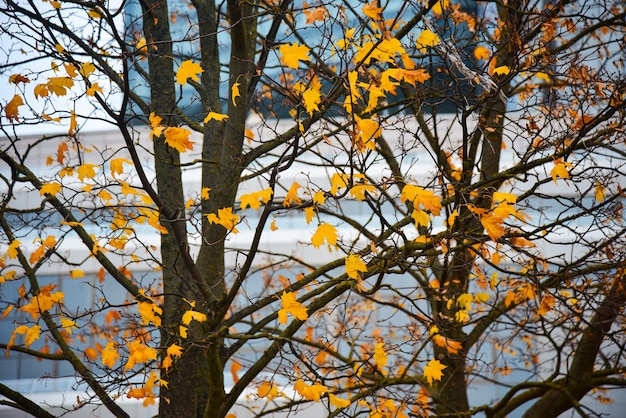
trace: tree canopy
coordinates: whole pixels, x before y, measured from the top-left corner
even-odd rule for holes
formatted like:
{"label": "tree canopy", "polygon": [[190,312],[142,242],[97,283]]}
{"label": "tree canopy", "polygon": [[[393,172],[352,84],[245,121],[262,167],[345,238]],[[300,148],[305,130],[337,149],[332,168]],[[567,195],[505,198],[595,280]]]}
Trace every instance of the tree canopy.
{"label": "tree canopy", "polygon": [[[600,416],[588,401],[611,402],[611,389],[625,387],[626,226],[623,219],[626,97],[625,47],[626,8],[620,0],[397,1],[187,0],[158,1],[3,0],[0,5],[2,101],[0,152],[0,283],[4,353],[62,365],[88,391],[61,407],[71,410],[96,403],[120,418],[128,415],[116,400],[126,396],[157,407],[161,417],[233,417],[236,402],[246,404],[255,417],[315,405],[330,416],[555,417],[570,409],[582,416]],[[51,413],[8,384],[0,383],[0,402],[42,417]],[[472,401],[471,387],[495,388],[488,398]]]}

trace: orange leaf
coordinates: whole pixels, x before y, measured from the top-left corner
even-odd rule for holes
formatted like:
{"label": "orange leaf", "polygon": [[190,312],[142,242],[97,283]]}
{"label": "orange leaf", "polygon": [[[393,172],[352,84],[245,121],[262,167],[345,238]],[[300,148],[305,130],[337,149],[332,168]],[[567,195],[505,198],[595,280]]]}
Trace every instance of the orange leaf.
{"label": "orange leaf", "polygon": [[30,81],[27,77],[23,76],[20,74],[13,74],[9,77],[9,81],[10,83],[18,85],[20,83],[29,83]]}
{"label": "orange leaf", "polygon": [[490,57],[490,52],[486,47],[482,46],[477,46],[474,50],[473,54],[476,60],[488,60]]}
{"label": "orange leaf", "polygon": [[606,195],[606,189],[604,185],[599,181],[597,181],[595,187],[595,197],[596,201],[600,203],[601,202],[605,199]]}
{"label": "orange leaf", "polygon": [[16,94],[7,104],[5,108],[5,113],[10,123],[14,120],[17,121],[18,115],[18,107],[24,104],[21,96]]}
{"label": "orange leaf", "polygon": [[235,384],[239,381],[238,371],[242,369],[242,368],[241,364],[236,361],[233,361],[230,369],[233,380]]}
{"label": "orange leaf", "polygon": [[305,24],[309,24],[313,23],[317,21],[324,21],[325,18],[328,12],[324,6],[319,6],[321,7],[318,7],[312,11],[304,10],[305,16],[306,14],[306,19]]}
{"label": "orange leaf", "polygon": [[68,132],[68,136],[70,136],[74,135],[77,129],[78,124],[77,123],[77,119],[76,115],[74,111],[71,111],[70,116],[70,122]]}

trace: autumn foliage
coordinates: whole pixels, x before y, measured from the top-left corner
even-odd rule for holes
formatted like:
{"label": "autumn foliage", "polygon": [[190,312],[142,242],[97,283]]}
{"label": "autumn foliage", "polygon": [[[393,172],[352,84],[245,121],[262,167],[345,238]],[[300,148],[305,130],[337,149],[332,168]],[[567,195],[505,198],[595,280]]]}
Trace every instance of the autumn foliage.
{"label": "autumn foliage", "polygon": [[[10,361],[18,355],[63,364],[87,391],[63,406],[69,410],[95,404],[118,416],[128,416],[117,401],[122,397],[157,406],[161,417],[235,417],[241,404],[258,416],[313,407],[329,416],[409,417],[422,416],[555,417],[568,410],[591,415],[590,404],[611,402],[611,389],[626,387],[625,285],[626,239],[623,211],[626,153],[625,8],[621,1],[479,2],[435,0],[321,2],[279,1],[170,1],[106,2],[5,0],[0,7],[3,46],[0,156],[0,303],[4,354]],[[45,408],[0,382],[3,403],[45,417]],[[488,394],[476,401],[470,391],[477,384]]]}

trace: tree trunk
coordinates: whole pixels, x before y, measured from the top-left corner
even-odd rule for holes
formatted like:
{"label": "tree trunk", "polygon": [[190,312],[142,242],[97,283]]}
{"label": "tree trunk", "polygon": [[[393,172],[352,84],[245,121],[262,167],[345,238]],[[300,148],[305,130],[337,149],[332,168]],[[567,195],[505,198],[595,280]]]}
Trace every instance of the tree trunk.
{"label": "tree trunk", "polygon": [[626,276],[621,275],[616,279],[610,291],[600,305],[584,331],[577,346],[574,356],[566,376],[566,383],[563,388],[550,390],[546,393],[524,413],[523,418],[542,417],[549,418],[558,416],[572,407],[592,389],[598,385],[592,383],[594,365],[602,343],[604,339],[609,332],[614,322],[626,304]]}

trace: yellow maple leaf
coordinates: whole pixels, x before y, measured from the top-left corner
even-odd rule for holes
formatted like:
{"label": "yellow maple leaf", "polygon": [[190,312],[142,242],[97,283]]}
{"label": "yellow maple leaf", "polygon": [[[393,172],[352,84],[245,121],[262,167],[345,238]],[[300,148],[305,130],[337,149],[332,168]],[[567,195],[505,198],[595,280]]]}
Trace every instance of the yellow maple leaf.
{"label": "yellow maple leaf", "polygon": [[387,364],[388,359],[386,351],[384,349],[384,342],[380,342],[375,345],[374,350],[373,358],[378,369],[382,370]]}
{"label": "yellow maple leaf", "polygon": [[570,178],[569,169],[574,168],[572,164],[568,162],[564,162],[560,159],[554,161],[554,166],[551,171],[550,174],[556,184],[557,178],[561,178],[565,179]]}
{"label": "yellow maple leaf", "polygon": [[89,96],[94,96],[96,92],[97,93],[103,93],[103,91],[102,89],[97,82],[95,82],[91,84],[91,85],[86,91],[86,95]]}
{"label": "yellow maple leaf", "polygon": [[601,182],[597,181],[595,185],[595,197],[596,201],[600,203],[601,202],[605,199],[606,195],[606,189],[605,187]]}
{"label": "yellow maple leaf", "polygon": [[33,297],[29,303],[21,307],[20,310],[29,313],[33,320],[37,320],[40,316],[40,314],[53,308],[55,304],[59,304],[63,302],[64,296],[63,292],[52,292],[55,286],[55,285],[42,287],[40,293]]}
{"label": "yellow maple leaf", "polygon": [[283,207],[288,207],[294,204],[296,205],[301,203],[302,202],[300,198],[298,196],[298,189],[301,187],[298,182],[294,182],[290,187],[283,201]]}
{"label": "yellow maple leaf", "polygon": [[11,100],[7,104],[5,108],[5,113],[7,118],[11,123],[13,120],[17,121],[19,111],[18,110],[19,106],[22,106],[24,103],[20,95],[15,94]]}
{"label": "yellow maple leaf", "polygon": [[150,133],[150,139],[154,139],[154,137],[159,137],[162,133],[165,128],[164,126],[160,125],[162,118],[159,116],[155,115],[155,113],[151,112],[149,116],[149,126],[151,130]]}
{"label": "yellow maple leaf", "polygon": [[437,34],[428,29],[424,29],[426,30],[422,31],[416,41],[416,44],[421,53],[425,53],[428,47],[433,47],[439,44],[440,40]]}
{"label": "yellow maple leaf", "polygon": [[99,10],[95,8],[91,8],[87,13],[91,18],[96,19],[101,19],[102,17],[102,16]]}
{"label": "yellow maple leaf", "polygon": [[127,362],[124,366],[124,369],[127,370],[132,369],[136,364],[141,363],[145,363],[157,359],[157,354],[155,349],[147,346],[142,341],[138,340],[133,340],[127,344],[129,352]]}
{"label": "yellow maple leaf", "polygon": [[406,184],[401,191],[401,201],[411,201],[417,207],[422,206],[423,210],[430,211],[433,215],[438,216],[442,208],[441,202],[439,197],[435,195],[433,191],[423,189],[419,186],[415,186],[410,184]]}
{"label": "yellow maple leaf", "polygon": [[197,82],[199,81],[198,75],[204,71],[199,63],[195,63],[191,60],[183,61],[177,70],[176,75],[176,82],[182,85],[186,85],[189,78]]}
{"label": "yellow maple leaf", "polygon": [[326,241],[329,246],[333,246],[336,245],[338,236],[337,233],[336,228],[332,225],[325,222],[322,222],[318,227],[316,231],[312,236],[311,241],[314,247],[318,248]]}
{"label": "yellow maple leaf", "polygon": [[74,270],[70,270],[69,274],[72,279],[84,278],[85,276],[83,270],[77,269],[72,269]]}
{"label": "yellow maple leaf", "polygon": [[327,388],[325,386],[318,384],[309,385],[305,383],[302,379],[298,379],[294,384],[294,388],[303,398],[307,400],[319,402],[321,398],[321,395],[327,392]]}
{"label": "yellow maple leaf", "polygon": [[62,188],[61,184],[57,182],[53,182],[49,183],[46,183],[41,186],[39,191],[41,195],[48,194],[52,196],[53,196],[60,192]]}
{"label": "yellow maple leaf", "polygon": [[63,317],[61,319],[61,326],[71,335],[73,331],[73,329],[77,329],[77,323],[74,321],[70,319]]}
{"label": "yellow maple leaf", "polygon": [[120,357],[115,347],[115,343],[112,341],[108,341],[102,350],[101,358],[104,365],[109,368],[112,368]]}
{"label": "yellow maple leaf", "polygon": [[280,394],[277,387],[272,384],[272,382],[264,381],[260,383],[257,389],[258,396],[262,398],[266,398],[270,401],[275,398],[279,396]]}
{"label": "yellow maple leaf", "polygon": [[496,241],[504,235],[505,231],[503,225],[502,225],[504,220],[503,218],[496,216],[492,213],[484,214],[480,219],[481,223],[485,229],[487,233],[492,240]]}
{"label": "yellow maple leaf", "polygon": [[197,311],[191,310],[186,310],[181,319],[181,321],[184,325],[188,325],[192,322],[190,321],[204,322],[208,319],[207,318],[206,314]]}
{"label": "yellow maple leaf", "polygon": [[87,62],[85,63],[81,63],[80,65],[79,72],[82,76],[86,78],[95,71],[95,66],[93,63]]}
{"label": "yellow maple leaf", "polygon": [[183,347],[176,344],[172,344],[167,348],[166,352],[166,356],[161,363],[161,367],[167,371],[173,363],[173,358],[174,356],[178,357],[182,356]]}
{"label": "yellow maple leaf", "polygon": [[79,180],[83,181],[86,178],[94,178],[96,174],[95,169],[98,165],[85,163],[85,164],[80,165],[77,169],[77,173]]}
{"label": "yellow maple leaf", "polygon": [[374,193],[376,189],[374,185],[370,184],[358,184],[350,188],[349,193],[357,199],[357,200],[362,201],[366,199],[365,192],[372,194]]}
{"label": "yellow maple leaf", "polygon": [[310,224],[313,219],[315,215],[315,207],[311,206],[304,208],[305,216],[305,220],[307,224]]}
{"label": "yellow maple leaf", "polygon": [[213,213],[206,215],[207,219],[210,223],[217,224],[222,226],[229,231],[236,234],[238,231],[236,227],[240,220],[239,215],[232,213],[232,208],[228,207],[219,209],[217,215]]}
{"label": "yellow maple leaf", "polygon": [[236,100],[239,96],[240,98],[240,89],[239,91],[240,84],[241,83],[237,82],[233,84],[231,88],[231,100],[233,104],[233,106],[237,107]]}
{"label": "yellow maple leaf", "polygon": [[34,95],[37,100],[42,97],[47,97],[49,94],[49,92],[47,84],[40,84],[36,86],[35,86],[33,90]]}
{"label": "yellow maple leaf", "polygon": [[355,115],[354,116],[356,127],[356,146],[361,152],[367,149],[374,150],[375,146],[373,139],[377,138],[381,135],[382,131],[378,122],[372,119],[366,118],[361,118]]}
{"label": "yellow maple leaf", "polygon": [[315,192],[312,198],[313,203],[314,203],[317,205],[322,205],[324,204],[326,199],[323,191],[319,190],[316,192]]}
{"label": "yellow maple leaf", "polygon": [[334,195],[338,193],[339,189],[347,187],[350,176],[346,174],[334,173],[331,177],[330,181],[331,183],[330,193]]}
{"label": "yellow maple leaf", "polygon": [[162,309],[155,304],[150,302],[138,302],[138,310],[141,316],[142,322],[145,325],[149,325],[151,321],[155,326],[161,326],[161,319]]}
{"label": "yellow maple leaf", "polygon": [[377,0],[373,0],[372,2],[367,4],[363,6],[362,11],[365,15],[374,20],[381,20],[382,18],[382,8],[378,7],[378,2]]}
{"label": "yellow maple leaf", "polygon": [[7,354],[10,347],[13,346],[16,335],[24,335],[24,343],[27,348],[35,341],[40,338],[41,332],[41,327],[38,325],[33,325],[31,328],[25,325],[21,325],[14,330],[7,345]]}
{"label": "yellow maple leaf", "polygon": [[543,317],[549,312],[553,309],[554,306],[556,301],[554,296],[550,294],[546,294],[542,297],[538,310],[538,314]]}
{"label": "yellow maple leaf", "polygon": [[165,142],[166,144],[175,149],[180,153],[184,153],[188,150],[193,150],[194,143],[189,140],[191,133],[188,129],[180,127],[169,127],[164,130]]}
{"label": "yellow maple leaf", "polygon": [[534,75],[539,79],[544,81],[547,83],[551,82],[550,77],[547,73],[543,72],[538,72]]}
{"label": "yellow maple leaf", "polygon": [[415,227],[418,228],[421,226],[426,227],[430,224],[430,216],[427,212],[422,210],[417,209],[412,212],[411,216],[415,223]]}
{"label": "yellow maple leaf", "polygon": [[266,188],[266,189],[259,191],[246,194],[239,196],[240,204],[240,209],[245,209],[249,207],[256,210],[260,208],[262,202],[264,204],[268,203],[272,196],[273,192],[272,188]]}
{"label": "yellow maple leaf", "polygon": [[329,394],[329,400],[330,404],[338,408],[344,408],[348,407],[351,403],[350,400],[348,400],[340,398],[333,394]]}
{"label": "yellow maple leaf", "polygon": [[441,381],[443,375],[443,371],[447,366],[443,365],[440,361],[435,359],[431,359],[428,364],[424,368],[424,372],[423,374],[429,384],[432,385],[433,381]]}
{"label": "yellow maple leaf", "polygon": [[311,117],[314,111],[319,111],[319,103],[321,102],[321,98],[320,91],[315,89],[310,88],[305,90],[302,94],[302,99],[305,109]]}
{"label": "yellow maple leaf", "polygon": [[127,159],[123,158],[115,158],[110,161],[110,167],[111,175],[115,177],[116,174],[122,174],[123,172],[123,165],[124,163],[132,165],[134,163],[133,162]]}
{"label": "yellow maple leaf", "polygon": [[448,353],[454,355],[458,353],[462,348],[462,343],[445,337],[439,333],[438,334],[438,330],[433,336],[433,341],[437,346],[441,347],[445,347]]}
{"label": "yellow maple leaf", "polygon": [[6,254],[10,259],[14,259],[18,256],[18,251],[19,245],[22,243],[18,240],[13,240],[7,249]]}
{"label": "yellow maple leaf", "polygon": [[207,115],[202,122],[207,123],[212,120],[221,121],[223,121],[229,117],[227,114],[225,114],[217,113],[212,111],[207,114]]}
{"label": "yellow maple leaf", "polygon": [[166,351],[168,356],[175,356],[179,357],[182,356],[183,351],[183,347],[176,344],[173,344],[168,347]]}
{"label": "yellow maple leaf", "polygon": [[300,45],[297,41],[293,44],[284,44],[279,47],[279,51],[281,55],[280,59],[283,64],[289,68],[298,69],[300,61],[309,61],[309,57],[308,54],[310,50],[306,45]]}
{"label": "yellow maple leaf", "polygon": [[439,0],[439,1],[435,3],[431,9],[433,13],[437,15],[441,15],[445,9],[449,6],[450,1],[448,0]]}
{"label": "yellow maple leaf", "polygon": [[367,272],[367,267],[358,254],[351,254],[345,258],[346,272],[349,278],[356,279],[361,278],[359,272]]}
{"label": "yellow maple leaf", "polygon": [[46,90],[49,92],[58,96],[65,96],[69,90],[74,86],[74,82],[71,78],[67,77],[50,77],[46,85]]}
{"label": "yellow maple leaf", "polygon": [[208,200],[210,196],[209,197],[209,193],[211,189],[207,187],[205,187],[201,189],[201,199],[204,200]]}
{"label": "yellow maple leaf", "polygon": [[510,73],[510,69],[508,66],[504,65],[494,68],[493,73],[493,74],[500,75],[505,75]]}
{"label": "yellow maple leaf", "polygon": [[295,319],[303,321],[309,318],[308,317],[307,308],[302,305],[301,303],[296,300],[296,293],[284,291],[281,297],[281,304],[282,308],[278,312],[278,317],[279,323],[283,324],[287,324],[287,316],[288,314],[292,315]]}

